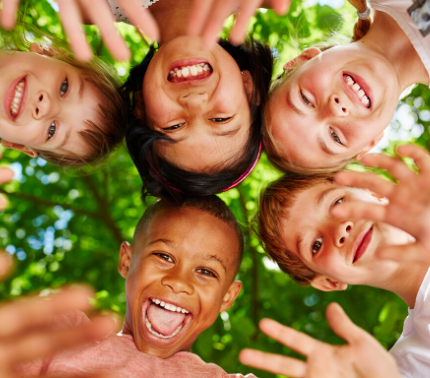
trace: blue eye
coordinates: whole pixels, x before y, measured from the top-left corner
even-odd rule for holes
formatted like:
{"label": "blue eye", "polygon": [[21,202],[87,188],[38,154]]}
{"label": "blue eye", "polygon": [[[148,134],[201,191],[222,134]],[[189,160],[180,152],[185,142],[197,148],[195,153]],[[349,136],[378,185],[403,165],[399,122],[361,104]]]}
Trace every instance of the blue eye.
{"label": "blue eye", "polygon": [[312,247],[312,253],[313,255],[317,253],[321,248],[322,246],[323,238],[321,237],[317,239],[316,239],[313,244]]}
{"label": "blue eye", "polygon": [[55,122],[51,122],[53,123],[49,126],[48,131],[48,138],[47,138],[48,140],[52,138],[54,135],[56,131],[56,127],[57,129]]}
{"label": "blue eye", "polygon": [[68,90],[68,86],[69,86],[67,78],[66,78],[62,84],[61,83],[60,92],[61,96],[64,96],[66,94]]}

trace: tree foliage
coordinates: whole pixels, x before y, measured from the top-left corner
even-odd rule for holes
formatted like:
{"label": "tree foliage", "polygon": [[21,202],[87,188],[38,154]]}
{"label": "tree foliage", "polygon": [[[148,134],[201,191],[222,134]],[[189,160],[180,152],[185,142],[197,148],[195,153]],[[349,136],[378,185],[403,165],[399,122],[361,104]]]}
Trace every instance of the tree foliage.
{"label": "tree foliage", "polygon": [[[97,289],[98,308],[114,310],[124,314],[125,308],[124,282],[117,272],[119,244],[124,240],[131,240],[134,227],[145,208],[140,199],[141,180],[123,146],[102,166],[90,173],[61,170],[39,158],[33,159],[10,149],[4,152],[3,163],[10,164],[15,171],[18,180],[4,186],[0,190],[9,197],[10,206],[0,214],[0,246],[17,257],[15,273],[1,285],[0,295],[5,299],[50,287],[55,288],[71,282],[86,282]],[[221,315],[213,326],[201,334],[193,348],[204,360],[216,363],[229,372],[250,373],[251,369],[240,364],[236,358],[241,348],[248,347],[290,355],[295,354],[258,332],[258,321],[264,317],[270,317],[326,342],[341,343],[340,339],[331,332],[325,320],[325,307],[332,301],[339,302],[354,322],[371,333],[388,349],[399,336],[407,310],[406,305],[394,294],[381,290],[365,287],[351,287],[344,293],[322,293],[311,288],[299,286],[281,272],[264,254],[258,240],[248,226],[256,209],[256,201],[262,188],[280,175],[263,156],[252,175],[237,188],[221,195],[241,222],[246,236],[246,251],[239,275],[244,284],[244,289],[230,311]],[[305,48],[325,39],[334,29],[351,34],[354,17],[352,10],[346,5],[339,9],[294,0],[288,15],[280,18],[271,11],[257,13],[249,27],[253,38],[269,42],[277,59],[275,74],[279,74],[282,64]],[[430,92],[428,87],[418,86],[400,103],[383,145],[386,151],[392,152],[396,143],[413,140],[426,147],[430,148]],[[59,37],[64,37],[53,1],[30,0],[24,21]],[[148,47],[133,27],[120,23],[119,29],[133,53],[132,65],[141,61]],[[114,63],[102,43],[95,27],[86,27],[88,38],[95,52],[114,64],[120,75],[126,78],[129,63]],[[273,377],[268,373],[254,372],[261,377]],[[226,23],[227,30],[232,22],[231,17]]]}

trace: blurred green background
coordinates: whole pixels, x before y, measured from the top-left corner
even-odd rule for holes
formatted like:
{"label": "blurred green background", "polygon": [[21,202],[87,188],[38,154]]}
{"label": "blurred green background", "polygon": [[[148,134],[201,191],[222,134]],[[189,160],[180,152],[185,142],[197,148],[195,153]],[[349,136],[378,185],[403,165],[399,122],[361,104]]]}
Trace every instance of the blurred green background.
{"label": "blurred green background", "polygon": [[[131,240],[134,227],[145,208],[140,199],[140,178],[123,146],[102,166],[90,173],[84,174],[60,169],[39,158],[33,159],[12,150],[5,150],[2,163],[11,165],[15,172],[17,180],[0,188],[0,192],[7,194],[11,204],[7,210],[0,212],[0,246],[16,257],[16,268],[12,276],[0,286],[2,300],[78,281],[89,283],[97,290],[98,309],[109,309],[124,314],[125,308],[124,282],[117,272],[119,245],[124,240]],[[381,290],[365,287],[351,287],[344,293],[325,293],[297,285],[279,271],[278,267],[265,256],[257,239],[247,227],[256,209],[256,200],[261,189],[280,174],[270,166],[264,154],[257,167],[249,178],[238,187],[220,196],[227,202],[241,222],[246,236],[246,251],[239,275],[245,287],[230,311],[221,315],[212,327],[200,335],[192,350],[206,361],[217,363],[230,373],[255,373],[260,377],[273,377],[272,374],[256,371],[240,364],[237,359],[240,349],[247,347],[289,355],[294,353],[271,340],[258,331],[258,321],[264,317],[270,317],[328,343],[343,343],[329,328],[325,319],[325,307],[332,301],[339,302],[354,322],[375,336],[385,347],[390,348],[398,337],[407,313],[406,305],[394,294]],[[354,12],[349,4],[344,4],[342,0],[329,0],[319,3],[315,0],[294,1],[288,15],[283,17],[276,16],[272,11],[259,11],[250,26],[250,32],[255,39],[269,42],[277,59],[275,74],[279,74],[284,63],[305,48],[318,42],[334,30],[351,35],[354,19]],[[390,152],[398,142],[414,141],[428,148],[430,135],[430,89],[419,85],[400,103],[392,122],[377,149]],[[30,0],[25,18],[26,22],[64,39],[54,1]],[[141,61],[148,48],[132,26],[119,23],[118,28],[134,54],[132,65]],[[96,27],[86,27],[89,40],[96,53],[115,65],[119,75],[125,79],[130,65],[126,63],[114,63],[101,42]],[[226,23],[226,32],[233,22],[231,17]]]}

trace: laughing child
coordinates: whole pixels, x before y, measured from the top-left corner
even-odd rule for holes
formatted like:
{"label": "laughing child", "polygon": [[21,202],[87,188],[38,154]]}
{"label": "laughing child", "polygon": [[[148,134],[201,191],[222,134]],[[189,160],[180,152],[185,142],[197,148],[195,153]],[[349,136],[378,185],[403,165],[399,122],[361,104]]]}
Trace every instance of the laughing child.
{"label": "laughing child", "polygon": [[[53,357],[26,367],[25,376],[38,376],[42,374],[70,374],[112,372],[118,373],[120,377],[229,377],[219,366],[203,362],[198,356],[190,352],[193,343],[199,334],[214,323],[219,312],[228,310],[241,290],[242,284],[234,279],[240,265],[244,248],[242,232],[231,210],[218,198],[214,196],[206,198],[188,198],[180,205],[161,200],[148,208],[136,228],[132,246],[124,241],[120,250],[119,273],[126,281],[127,308],[123,330],[120,334],[112,336],[100,343],[58,354]],[[80,323],[89,321],[82,312],[63,320],[67,323]],[[239,374],[231,377],[244,377]]]}
{"label": "laughing child", "polygon": [[342,172],[334,181],[334,176],[322,175],[311,177],[290,176],[282,178],[269,186],[260,198],[259,229],[260,236],[270,257],[278,263],[281,269],[302,285],[309,285],[324,291],[345,290],[348,285],[367,285],[392,291],[401,297],[409,307],[409,315],[405,322],[402,335],[390,352],[396,360],[403,377],[428,377],[430,373],[430,301],[428,297],[430,281],[429,265],[430,245],[430,228],[428,218],[430,207],[430,160],[427,152],[413,145],[399,147],[398,152],[413,158],[420,171],[418,175],[410,170],[401,160],[383,155],[372,155],[365,158],[366,163],[387,169],[400,184],[396,185],[370,173]]}

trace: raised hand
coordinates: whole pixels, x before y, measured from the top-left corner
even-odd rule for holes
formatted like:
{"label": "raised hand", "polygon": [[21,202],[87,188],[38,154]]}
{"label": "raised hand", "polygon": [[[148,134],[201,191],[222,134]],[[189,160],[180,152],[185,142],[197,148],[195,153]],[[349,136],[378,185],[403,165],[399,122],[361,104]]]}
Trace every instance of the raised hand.
{"label": "raised hand", "polygon": [[222,30],[223,24],[227,17],[234,13],[239,13],[230,34],[229,41],[235,44],[239,44],[243,42],[246,36],[246,30],[249,20],[254,14],[256,9],[262,6],[268,8],[272,8],[279,14],[284,14],[287,12],[289,3],[293,0],[195,0],[189,20],[188,30],[188,34],[193,36],[202,35],[204,45],[209,48],[216,43],[218,33]]}
{"label": "raised hand", "polygon": [[418,174],[411,170],[401,159],[380,154],[371,154],[364,157],[362,161],[365,165],[374,166],[386,169],[400,183],[394,184],[373,173],[341,172],[336,175],[335,181],[341,185],[366,188],[385,197],[390,201],[387,206],[362,202],[351,202],[343,204],[333,209],[332,213],[334,217],[343,218],[368,219],[387,223],[405,231],[415,238],[415,243],[404,245],[396,245],[380,247],[377,252],[379,257],[389,259],[401,261],[430,262],[430,157],[427,151],[415,145],[406,145],[398,147],[397,151],[400,155],[413,158],[419,170]]}
{"label": "raised hand", "polygon": [[401,378],[394,359],[373,337],[353,323],[338,304],[333,303],[328,306],[326,314],[328,323],[335,333],[344,339],[348,343],[341,346],[334,346],[318,341],[307,335],[268,319],[263,319],[260,323],[260,329],[269,336],[279,342],[305,356],[308,360],[304,361],[294,358],[247,349],[242,350],[239,356],[240,361],[247,365],[276,374],[285,375],[291,377],[318,378],[360,378],[364,377],[381,378]]}

